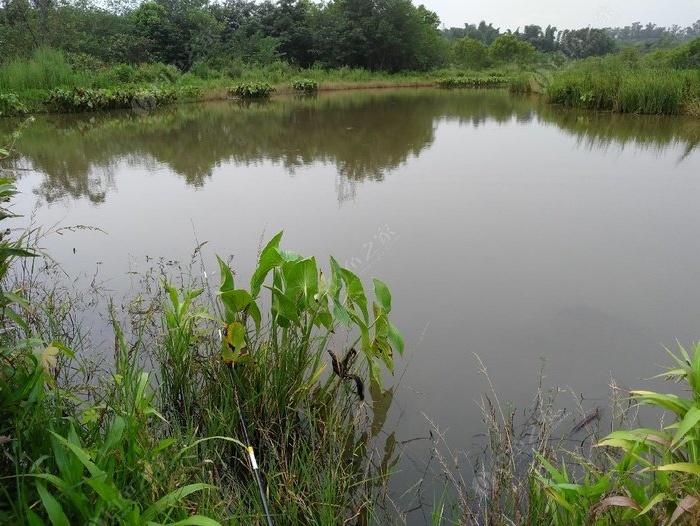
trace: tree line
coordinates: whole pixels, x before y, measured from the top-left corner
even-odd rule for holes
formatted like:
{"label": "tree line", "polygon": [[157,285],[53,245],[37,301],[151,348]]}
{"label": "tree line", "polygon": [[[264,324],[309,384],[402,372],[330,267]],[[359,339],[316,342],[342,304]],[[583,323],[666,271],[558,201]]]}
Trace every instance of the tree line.
{"label": "tree line", "polygon": [[217,65],[236,61],[265,65],[280,59],[302,67],[355,67],[383,71],[426,70],[445,64],[450,47],[440,32],[438,15],[421,6],[414,6],[411,0],[333,0],[325,4],[317,4],[307,0],[283,0],[259,3],[243,0],[212,2],[205,0],[149,0],[138,5],[118,0],[107,8],[89,0],[4,0],[0,13],[0,62],[15,57],[26,57],[39,47],[46,46],[112,63],[165,62],[186,71],[199,61]]}
{"label": "tree line", "polygon": [[454,44],[467,38],[473,48],[479,47],[470,42],[478,42],[489,48],[497,39],[507,35],[515,37],[522,42],[528,43],[537,51],[545,53],[561,51],[566,57],[575,59],[607,54],[625,46],[639,46],[644,51],[673,46],[700,36],[700,19],[693,24],[684,28],[675,24],[668,28],[649,23],[645,25],[636,22],[629,26],[612,28],[588,28],[559,30],[551,25],[544,28],[538,25],[525,25],[521,31],[519,27],[514,31],[507,30],[503,32],[492,24],[482,21],[478,24],[465,24],[462,28],[454,27],[443,30],[443,35]]}
{"label": "tree line", "polygon": [[528,25],[521,30],[503,32],[484,21],[459,28],[441,29],[437,14],[409,0],[332,0],[322,3],[305,0],[268,0],[258,3],[251,0],[148,0],[144,2],[124,0],[0,0],[0,64],[14,58],[27,58],[39,48],[48,47],[61,50],[80,66],[88,68],[117,63],[134,64],[160,62],[174,65],[184,72],[202,63],[219,70],[238,65],[267,65],[281,60],[300,67],[338,68],[346,67],[393,72],[408,70],[424,71],[454,64],[478,68],[505,61],[522,62],[532,60],[536,53],[560,53],[573,59],[610,53],[621,43],[676,41],[700,35],[700,21],[687,28],[658,28],[652,24],[613,29],[588,28],[560,31],[551,26]]}

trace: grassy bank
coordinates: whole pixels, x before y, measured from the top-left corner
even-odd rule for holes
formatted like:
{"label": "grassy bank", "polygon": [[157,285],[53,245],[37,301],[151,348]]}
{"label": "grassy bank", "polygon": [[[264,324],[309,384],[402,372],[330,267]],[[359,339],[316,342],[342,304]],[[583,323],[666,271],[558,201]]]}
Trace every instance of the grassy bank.
{"label": "grassy bank", "polygon": [[121,108],[148,108],[171,103],[199,100],[225,100],[237,92],[236,88],[254,85],[263,86],[268,93],[286,94],[336,90],[442,86],[451,87],[485,87],[503,85],[512,73],[509,69],[476,72],[448,69],[418,73],[408,72],[393,74],[350,68],[328,69],[301,69],[280,61],[264,66],[246,66],[239,62],[214,70],[202,64],[183,74],[176,67],[157,63],[140,65],[89,63],[78,62],[59,51],[48,49],[39,49],[30,60],[11,60],[0,69],[0,115],[17,115],[40,112],[71,112],[94,111]]}
{"label": "grassy bank", "polygon": [[694,71],[641,67],[620,66],[604,61],[587,61],[572,68],[556,73],[547,89],[547,97],[550,102],[572,107],[626,113],[681,115],[681,113],[700,117],[700,71]]}

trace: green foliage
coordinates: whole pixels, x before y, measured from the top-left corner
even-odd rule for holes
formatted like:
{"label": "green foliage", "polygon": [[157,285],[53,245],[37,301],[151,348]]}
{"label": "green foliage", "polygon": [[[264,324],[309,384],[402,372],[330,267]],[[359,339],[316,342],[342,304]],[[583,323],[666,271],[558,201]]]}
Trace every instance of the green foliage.
{"label": "green foliage", "polygon": [[668,69],[637,68],[624,65],[612,59],[594,61],[590,59],[575,66],[555,73],[547,91],[548,97],[551,102],[567,105],[572,107],[630,113],[661,114],[681,114],[687,111],[687,103],[700,98],[700,71],[679,71]]}
{"label": "green foliage", "polygon": [[229,96],[231,96],[246,99],[262,99],[269,98],[275,90],[275,88],[269,84],[262,82],[247,82],[233,86],[228,89]]}
{"label": "green foliage", "polygon": [[50,91],[49,96],[45,104],[52,111],[65,113],[99,111],[130,108],[139,110],[148,111],[175,101],[178,95],[172,88],[163,88],[153,87],[149,89],[95,89],[75,88],[71,90],[57,89]]}
{"label": "green foliage", "polygon": [[600,56],[612,53],[615,49],[615,41],[608,35],[604,29],[592,28],[589,27],[576,30],[565,30],[560,33],[558,39],[558,49],[570,58],[579,59],[595,56]]}
{"label": "green foliage", "polygon": [[21,93],[28,90],[39,89],[51,89],[59,87],[75,85],[90,85],[90,78],[87,72],[76,73],[68,63],[62,52],[46,48],[40,48],[35,52],[30,60],[13,59],[3,65],[0,69],[0,91],[7,92]]}
{"label": "green foliage", "polygon": [[700,518],[700,345],[696,345],[690,354],[681,346],[678,355],[669,353],[675,365],[661,376],[678,383],[687,383],[686,397],[675,394],[637,390],[631,391],[632,399],[639,405],[649,405],[661,409],[671,417],[672,423],[660,428],[617,429],[598,442],[597,447],[606,449],[608,465],[601,466],[582,458],[577,459],[585,473],[584,477],[574,482],[564,466],[557,468],[540,457],[544,472],[538,476],[551,502],[550,512],[555,524],[588,523],[605,518],[605,524],[672,524],[680,519],[689,524],[695,524]]}
{"label": "green foliage", "polygon": [[496,63],[513,63],[522,64],[530,62],[536,57],[536,52],[533,46],[527,42],[523,41],[514,35],[505,34],[499,37],[492,42],[488,49],[489,57]]}
{"label": "green foliage", "polygon": [[490,61],[488,47],[483,43],[473,38],[465,37],[455,42],[453,46],[453,55],[455,63],[460,66],[476,70],[484,69],[490,65]]}
{"label": "green foliage", "polygon": [[678,47],[670,52],[669,57],[669,64],[673,67],[683,69],[690,69],[700,67],[700,37],[698,37],[684,45]]}
{"label": "green foliage", "polygon": [[5,116],[13,116],[26,114],[28,111],[26,105],[22,103],[17,95],[13,93],[0,93],[0,117]]}
{"label": "green foliage", "polygon": [[437,80],[436,83],[440,88],[476,88],[501,87],[509,83],[509,78],[501,75],[491,75],[483,77],[478,76],[466,77],[456,77],[442,78]]}
{"label": "green foliage", "polygon": [[293,81],[292,86],[294,90],[304,93],[309,94],[314,93],[318,91],[318,83],[316,80],[308,79],[298,79]]}

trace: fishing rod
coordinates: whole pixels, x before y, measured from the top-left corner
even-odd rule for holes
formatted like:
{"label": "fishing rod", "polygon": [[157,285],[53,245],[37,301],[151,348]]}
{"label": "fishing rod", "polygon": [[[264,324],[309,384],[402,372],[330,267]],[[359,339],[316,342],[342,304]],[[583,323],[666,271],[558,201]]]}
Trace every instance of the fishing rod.
{"label": "fishing rod", "polygon": [[[251,467],[254,473],[260,496],[266,520],[267,526],[273,526],[273,524],[259,467],[255,455],[254,449],[248,433],[247,427],[241,407],[235,381],[233,377],[233,364],[231,364],[228,370],[228,374],[233,388],[235,402],[244,436],[247,451]],[[216,304],[204,263],[201,249],[202,247],[197,238],[194,222],[192,222],[193,230],[201,267],[203,278],[205,282],[213,312],[218,312],[219,316],[223,319],[220,307]],[[219,327],[218,334],[220,342],[223,342],[223,336],[222,331]]]}

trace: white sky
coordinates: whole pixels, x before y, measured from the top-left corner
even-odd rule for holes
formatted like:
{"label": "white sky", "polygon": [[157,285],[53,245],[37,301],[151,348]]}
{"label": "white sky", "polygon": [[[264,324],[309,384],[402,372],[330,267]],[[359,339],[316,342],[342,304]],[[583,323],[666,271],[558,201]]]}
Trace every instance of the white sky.
{"label": "white sky", "polygon": [[482,19],[503,30],[510,29],[514,30],[527,24],[536,24],[545,27],[550,24],[560,29],[574,29],[591,26],[596,27],[623,27],[637,21],[643,24],[650,22],[666,27],[676,24],[682,27],[691,25],[700,18],[700,0],[593,0],[589,2],[578,0],[574,2],[561,0],[532,0],[526,1],[508,0],[414,0],[414,5],[422,4],[438,14],[442,23],[447,27],[463,27],[464,23],[478,24]]}

